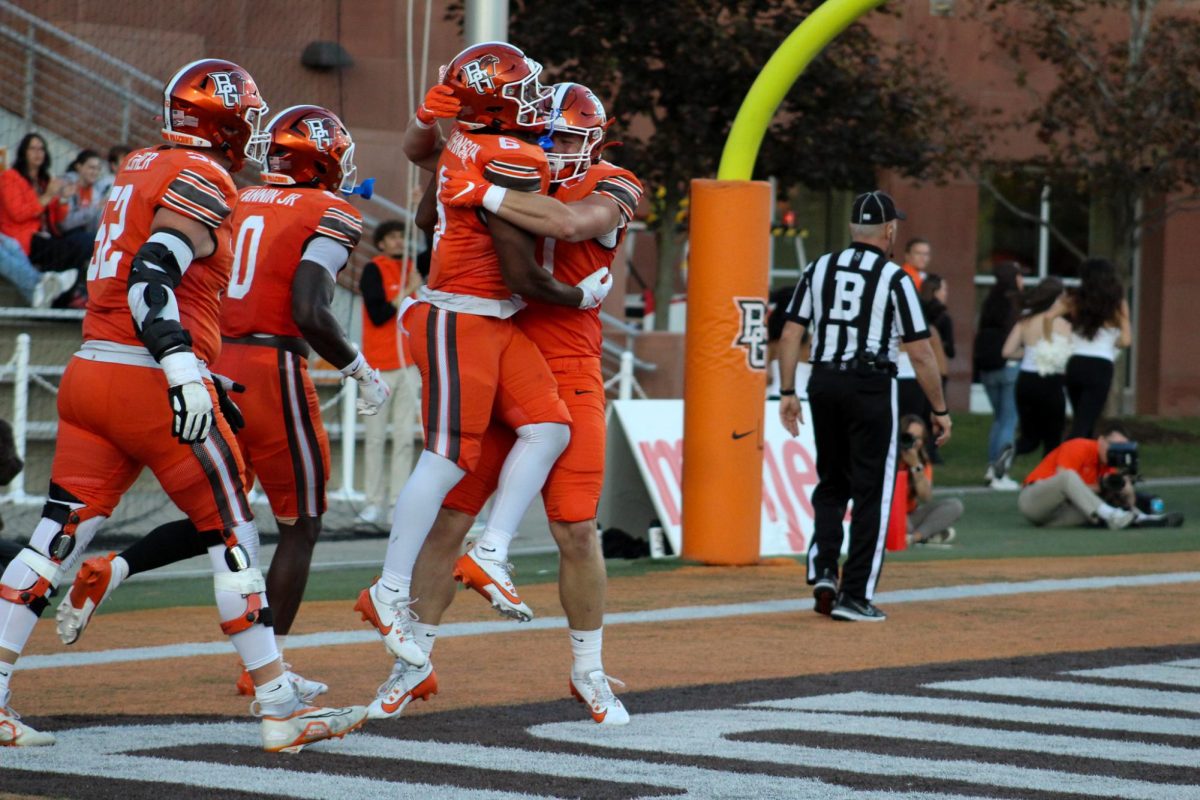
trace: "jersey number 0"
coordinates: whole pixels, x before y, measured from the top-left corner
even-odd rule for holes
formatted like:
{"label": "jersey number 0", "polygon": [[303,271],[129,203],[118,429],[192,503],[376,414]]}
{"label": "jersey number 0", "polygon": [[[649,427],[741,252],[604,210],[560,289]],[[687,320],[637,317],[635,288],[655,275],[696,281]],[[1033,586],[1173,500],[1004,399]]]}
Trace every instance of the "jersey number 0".
{"label": "jersey number 0", "polygon": [[233,299],[242,299],[249,293],[254,276],[259,246],[264,228],[264,217],[260,215],[253,215],[246,218],[237,232],[236,237],[232,271],[227,295]]}

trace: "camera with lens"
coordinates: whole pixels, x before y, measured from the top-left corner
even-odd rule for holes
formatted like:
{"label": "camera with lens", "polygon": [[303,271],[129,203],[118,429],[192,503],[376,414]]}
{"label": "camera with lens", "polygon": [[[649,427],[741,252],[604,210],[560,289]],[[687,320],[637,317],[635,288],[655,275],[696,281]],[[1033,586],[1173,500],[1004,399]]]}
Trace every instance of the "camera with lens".
{"label": "camera with lens", "polygon": [[901,451],[906,451],[912,449],[916,446],[916,439],[911,433],[904,431],[899,434],[899,447]]}
{"label": "camera with lens", "polygon": [[1130,505],[1124,493],[1126,482],[1136,483],[1139,479],[1138,446],[1136,441],[1109,443],[1106,464],[1116,471],[1103,476],[1100,481],[1100,497],[1110,505],[1123,508]]}

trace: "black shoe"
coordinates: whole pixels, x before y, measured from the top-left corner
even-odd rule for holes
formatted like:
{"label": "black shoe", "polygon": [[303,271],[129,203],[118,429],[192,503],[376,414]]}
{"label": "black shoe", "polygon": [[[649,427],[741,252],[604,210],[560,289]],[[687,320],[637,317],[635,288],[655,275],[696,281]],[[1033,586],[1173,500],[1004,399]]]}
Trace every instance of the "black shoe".
{"label": "black shoe", "polygon": [[835,571],[826,568],[821,573],[814,585],[813,591],[814,603],[814,612],[829,616],[835,604],[837,593],[837,575]]}
{"label": "black shoe", "polygon": [[834,620],[858,622],[881,622],[886,620],[886,614],[868,601],[850,597],[843,593],[839,598],[830,615]]}
{"label": "black shoe", "polygon": [[1136,517],[1130,527],[1137,528],[1176,528],[1181,527],[1184,521],[1184,515],[1179,512],[1170,512],[1165,514],[1155,515],[1143,514]]}

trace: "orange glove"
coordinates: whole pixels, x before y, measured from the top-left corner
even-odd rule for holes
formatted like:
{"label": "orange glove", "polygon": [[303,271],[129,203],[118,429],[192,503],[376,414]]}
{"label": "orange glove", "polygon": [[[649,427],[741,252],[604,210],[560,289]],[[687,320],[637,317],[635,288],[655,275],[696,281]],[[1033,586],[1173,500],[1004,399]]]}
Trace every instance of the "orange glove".
{"label": "orange glove", "polygon": [[[453,208],[468,208],[492,205],[484,200],[490,191],[497,208],[506,190],[489,183],[466,171],[452,169],[448,169],[441,179],[438,197],[443,206]],[[496,208],[488,208],[494,212]]]}
{"label": "orange glove", "polygon": [[437,84],[429,89],[422,104],[416,112],[416,118],[425,127],[431,127],[437,120],[442,118],[451,119],[456,117],[461,109],[461,103],[455,95],[452,88],[443,84]]}

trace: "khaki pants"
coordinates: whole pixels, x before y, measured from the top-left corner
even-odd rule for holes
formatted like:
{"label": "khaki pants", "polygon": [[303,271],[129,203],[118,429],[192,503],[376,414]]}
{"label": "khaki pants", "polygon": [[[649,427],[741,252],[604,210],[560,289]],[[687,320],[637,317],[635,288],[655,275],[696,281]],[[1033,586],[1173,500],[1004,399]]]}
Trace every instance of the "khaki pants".
{"label": "khaki pants", "polygon": [[[400,490],[413,468],[415,428],[419,427],[420,372],[414,365],[400,369],[381,372],[381,376],[391,390],[391,397],[378,414],[364,418],[365,438],[364,442],[367,504],[386,510],[393,505]],[[384,453],[388,438],[388,423],[392,428],[392,455],[389,468],[384,469]]]}
{"label": "khaki pants", "polygon": [[908,516],[909,533],[918,539],[924,539],[931,535],[945,530],[953,525],[964,513],[964,507],[960,499],[954,498],[936,500],[920,505],[912,512]]}
{"label": "khaki pants", "polygon": [[1098,495],[1093,492],[1076,472],[1064,470],[1051,477],[1037,481],[1024,487],[1018,496],[1018,507],[1022,514],[1035,525],[1050,527],[1083,527],[1093,520],[1102,503]]}

